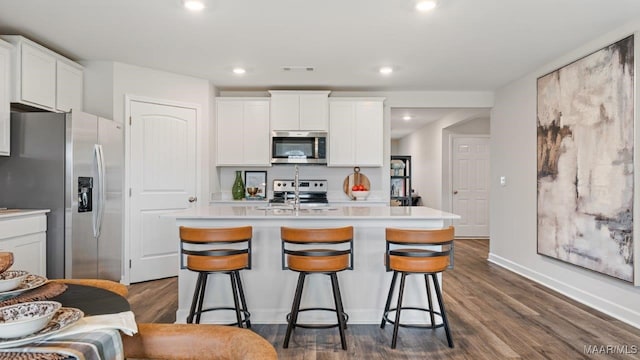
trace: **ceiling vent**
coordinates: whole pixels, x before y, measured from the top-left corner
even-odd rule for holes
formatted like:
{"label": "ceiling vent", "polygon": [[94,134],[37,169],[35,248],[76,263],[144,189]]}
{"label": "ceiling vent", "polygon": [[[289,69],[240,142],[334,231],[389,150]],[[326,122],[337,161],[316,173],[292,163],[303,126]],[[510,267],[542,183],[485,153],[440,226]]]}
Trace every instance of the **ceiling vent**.
{"label": "ceiling vent", "polygon": [[311,72],[315,71],[315,67],[311,66],[282,66],[281,69],[286,72]]}

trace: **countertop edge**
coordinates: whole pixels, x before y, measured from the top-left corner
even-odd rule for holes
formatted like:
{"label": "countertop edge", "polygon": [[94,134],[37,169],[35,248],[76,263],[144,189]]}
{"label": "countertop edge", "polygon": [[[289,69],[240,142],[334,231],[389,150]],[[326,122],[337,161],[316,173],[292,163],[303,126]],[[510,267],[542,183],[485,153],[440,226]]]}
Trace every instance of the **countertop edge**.
{"label": "countertop edge", "polygon": [[19,217],[36,215],[49,213],[51,211],[48,209],[9,209],[12,210],[11,212],[3,213],[0,210],[0,219],[5,219],[15,217]]}

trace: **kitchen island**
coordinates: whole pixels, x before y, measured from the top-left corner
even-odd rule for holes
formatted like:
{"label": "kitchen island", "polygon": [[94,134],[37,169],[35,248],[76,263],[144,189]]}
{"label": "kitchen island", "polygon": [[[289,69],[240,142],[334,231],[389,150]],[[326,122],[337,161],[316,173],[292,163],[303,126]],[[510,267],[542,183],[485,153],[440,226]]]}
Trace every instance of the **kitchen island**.
{"label": "kitchen island", "polygon": [[[354,269],[345,271],[338,274],[345,311],[349,314],[349,324],[372,324],[380,322],[392,274],[385,271],[384,261],[385,241],[385,227],[430,229],[445,227],[460,216],[427,207],[398,207],[334,206],[304,207],[297,211],[280,207],[258,206],[210,206],[191,209],[169,215],[176,218],[176,226],[203,227],[232,227],[249,225],[253,227],[252,253],[252,269],[240,271],[252,322],[257,323],[286,323],[286,314],[290,311],[297,280],[297,272],[282,269],[280,227],[318,228],[354,226]],[[302,307],[312,303],[316,306],[334,307],[329,277],[314,274],[306,281]],[[209,278],[205,307],[233,304],[228,275],[214,275]],[[197,274],[185,269],[179,269],[179,301],[176,321],[185,323],[196,282]],[[405,295],[405,306],[414,306],[427,303],[423,276],[409,276]],[[301,322],[335,323],[335,314],[310,312],[300,315]],[[234,321],[234,313],[216,312],[203,313],[202,323],[222,323]],[[423,314],[407,311],[402,322],[417,322],[426,320]]]}

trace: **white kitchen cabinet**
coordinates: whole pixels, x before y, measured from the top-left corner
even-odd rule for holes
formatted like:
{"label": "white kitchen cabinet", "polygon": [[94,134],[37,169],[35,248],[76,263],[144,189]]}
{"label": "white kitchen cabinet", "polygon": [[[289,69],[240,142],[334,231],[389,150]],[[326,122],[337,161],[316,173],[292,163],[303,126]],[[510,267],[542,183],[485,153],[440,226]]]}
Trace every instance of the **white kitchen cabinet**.
{"label": "white kitchen cabinet", "polygon": [[331,98],[329,104],[329,119],[330,123],[329,130],[329,153],[328,166],[383,166],[383,104],[384,98]]}
{"label": "white kitchen cabinet", "polygon": [[271,129],[283,131],[290,130],[299,130],[328,131],[328,96],[331,91],[287,91],[274,90],[270,91],[271,97]]}
{"label": "white kitchen cabinet", "polygon": [[10,69],[12,45],[1,40],[0,41],[0,156],[10,156]]}
{"label": "white kitchen cabinet", "polygon": [[216,98],[217,127],[217,166],[270,166],[270,153],[269,112],[270,104],[268,98]]}
{"label": "white kitchen cabinet", "polygon": [[73,109],[77,111],[82,111],[83,97],[83,69],[59,60],[56,61],[56,109],[67,113]]}
{"label": "white kitchen cabinet", "polygon": [[23,211],[4,215],[0,215],[0,251],[9,251],[13,253],[14,257],[14,263],[11,269],[18,270],[24,270],[36,275],[46,276],[46,228],[47,224],[45,211]]}
{"label": "white kitchen cabinet", "polygon": [[14,35],[0,36],[15,46],[12,52],[11,102],[54,112],[66,112],[72,109],[82,111],[83,80],[83,67],[76,63],[36,43],[21,36]]}

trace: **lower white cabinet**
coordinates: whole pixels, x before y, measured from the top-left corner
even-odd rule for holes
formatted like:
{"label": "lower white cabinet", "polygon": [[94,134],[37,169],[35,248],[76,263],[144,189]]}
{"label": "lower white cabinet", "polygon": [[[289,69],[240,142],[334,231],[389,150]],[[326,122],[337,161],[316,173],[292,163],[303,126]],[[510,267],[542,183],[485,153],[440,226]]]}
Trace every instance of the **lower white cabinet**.
{"label": "lower white cabinet", "polygon": [[384,115],[383,104],[384,98],[329,98],[329,145],[328,166],[383,166],[383,124]]}
{"label": "lower white cabinet", "polygon": [[217,128],[217,166],[270,166],[270,145],[269,114],[270,104],[268,98],[216,98]]}
{"label": "lower white cabinet", "polygon": [[46,276],[46,214],[39,212],[38,214],[26,215],[19,214],[14,216],[0,215],[0,251],[8,251],[13,252],[14,258],[14,263],[11,270],[24,270],[36,275]]}
{"label": "lower white cabinet", "polygon": [[10,85],[11,53],[12,45],[1,40],[0,41],[0,156],[10,156]]}

